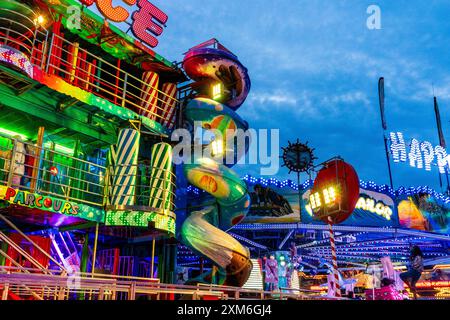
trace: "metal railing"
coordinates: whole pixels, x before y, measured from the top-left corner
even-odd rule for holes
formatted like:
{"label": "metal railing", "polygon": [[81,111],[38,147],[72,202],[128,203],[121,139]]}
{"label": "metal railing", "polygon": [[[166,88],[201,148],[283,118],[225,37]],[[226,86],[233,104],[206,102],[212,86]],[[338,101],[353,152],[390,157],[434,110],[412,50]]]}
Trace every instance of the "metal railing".
{"label": "metal railing", "polygon": [[30,8],[23,4],[17,3],[20,8],[21,12],[13,10],[0,6],[0,43],[16,49],[31,58],[31,52],[36,38],[35,23],[32,17],[36,16],[34,12]]}
{"label": "metal railing", "polygon": [[14,51],[9,52],[18,55],[9,62],[14,62],[15,59],[24,58],[29,61],[22,61],[22,65],[35,65],[42,68],[44,60],[44,53],[47,48],[48,32],[40,27],[36,22],[37,15],[32,9],[21,3],[15,3],[15,5],[19,6],[20,10],[14,10],[0,6],[0,44],[4,49],[9,48]]}
{"label": "metal railing", "polygon": [[248,289],[236,287],[227,286],[212,284],[198,284],[197,286],[203,290],[208,290],[215,291],[220,290],[227,294],[229,300],[256,300],[254,299],[263,300],[271,299],[274,300],[285,300],[289,299],[300,300],[347,300],[344,298],[333,298],[321,296],[315,291],[299,289],[285,288],[281,288],[278,290],[273,291],[269,291],[254,289]]}
{"label": "metal railing", "polygon": [[55,272],[51,274],[36,273],[34,269],[30,269],[9,267],[0,267],[0,291],[2,300],[7,300],[13,297],[17,299],[61,300],[73,300],[77,299],[90,300],[120,300],[152,299],[156,300],[169,299],[169,297],[177,295],[191,298],[195,300],[200,299],[205,296],[213,296],[219,299],[226,299],[227,297],[225,293],[219,290],[207,290],[194,286],[177,285],[160,283],[158,279],[133,277],[99,274],[79,273],[67,274],[59,272]]}
{"label": "metal railing", "polygon": [[51,274],[36,273],[31,269],[8,267],[0,267],[0,292],[3,300],[9,300],[11,292],[15,297],[24,299],[28,298],[44,300],[70,300],[75,299],[98,300],[112,300],[123,299],[127,300],[148,299],[161,300],[188,297],[194,300],[202,299],[206,297],[221,300],[284,300],[288,299],[303,300],[323,300],[332,298],[304,294],[301,290],[296,292],[273,292],[218,285],[200,284],[195,286],[191,285],[163,284],[157,279],[98,274],[76,273],[67,275],[58,271]]}
{"label": "metal railing", "polygon": [[[172,172],[142,164],[137,165],[130,173],[124,174],[115,172],[114,168],[99,164],[105,160],[101,159],[96,163],[56,151],[51,148],[41,148],[17,138],[9,138],[0,134],[0,184],[17,189],[63,199],[93,206],[102,207],[110,205],[114,196],[115,188],[130,190],[126,192],[122,192],[122,196],[132,197],[135,205],[148,207],[150,202],[160,202],[162,207],[154,207],[157,209],[173,211],[174,207],[175,176]],[[150,182],[159,179],[161,183],[156,183],[156,188],[151,193]],[[159,175],[154,174],[155,170],[163,174]],[[115,179],[116,174],[122,179]],[[127,188],[122,188],[125,182]]]}
{"label": "metal railing", "polygon": [[[49,54],[44,68],[47,73],[55,75],[73,85],[109,101],[117,106],[129,109],[167,126],[174,123],[178,100],[159,89],[157,85],[153,85],[142,80],[143,71],[136,68],[133,73],[123,70],[120,59],[114,64],[91,53],[76,43],[71,43],[59,35],[52,34],[49,45]],[[133,69],[129,65],[126,69]],[[141,77],[134,76],[140,74]]]}

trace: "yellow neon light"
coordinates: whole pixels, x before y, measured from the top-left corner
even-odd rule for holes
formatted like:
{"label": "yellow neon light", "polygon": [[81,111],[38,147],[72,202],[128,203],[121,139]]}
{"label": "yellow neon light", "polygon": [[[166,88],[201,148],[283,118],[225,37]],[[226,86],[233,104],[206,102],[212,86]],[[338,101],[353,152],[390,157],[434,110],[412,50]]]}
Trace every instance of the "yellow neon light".
{"label": "yellow neon light", "polygon": [[376,202],[376,200],[371,198],[364,197],[360,197],[356,205],[356,209],[362,209],[362,210],[371,212],[383,217],[387,220],[391,220],[391,217],[393,213],[392,209],[389,206],[385,205],[381,202]]}
{"label": "yellow neon light", "polygon": [[222,84],[220,83],[216,83],[218,84],[214,84],[212,88],[213,95],[213,99],[216,100],[221,98],[222,94]]}
{"label": "yellow neon light", "polygon": [[324,200],[325,204],[329,204],[335,202],[336,200],[336,193],[334,187],[330,187],[323,190],[324,197]]}
{"label": "yellow neon light", "polygon": [[37,23],[41,25],[43,25],[45,21],[45,18],[41,15],[39,15],[37,19]]}
{"label": "yellow neon light", "polygon": [[223,149],[223,141],[220,139],[212,141],[211,145],[212,149],[212,156],[214,157],[223,155],[224,150]]}

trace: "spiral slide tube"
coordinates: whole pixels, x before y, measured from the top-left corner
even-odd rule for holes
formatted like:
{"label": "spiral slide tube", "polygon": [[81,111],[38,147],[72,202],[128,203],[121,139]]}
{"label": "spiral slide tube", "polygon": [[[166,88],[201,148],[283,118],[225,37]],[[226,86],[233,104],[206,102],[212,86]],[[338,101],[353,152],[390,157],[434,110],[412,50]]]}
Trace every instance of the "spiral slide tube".
{"label": "spiral slide tube", "polygon": [[[191,213],[181,226],[181,238],[182,242],[196,252],[208,258],[218,266],[218,283],[230,286],[242,287],[248,278],[252,269],[249,250],[225,232],[244,219],[250,207],[250,199],[246,185],[230,168],[209,158],[198,158],[190,163],[184,163],[184,172],[189,183],[207,192],[217,199],[216,205],[207,207],[202,210]],[[250,82],[246,68],[227,49],[201,48],[196,47],[187,53],[183,62],[184,69],[190,78],[198,82],[205,83],[205,89],[198,92],[207,92],[212,85],[219,84],[225,88],[229,94],[220,103],[201,93],[187,104],[185,111],[185,118],[190,124],[201,123],[203,128],[220,131],[224,137],[223,142],[224,147],[223,158],[225,159],[233,140],[225,134],[238,129],[248,130],[248,124],[240,118],[235,111],[241,106],[247,96],[250,89]],[[192,280],[191,282],[210,282],[212,274],[208,274]],[[243,155],[234,153],[236,162]]]}

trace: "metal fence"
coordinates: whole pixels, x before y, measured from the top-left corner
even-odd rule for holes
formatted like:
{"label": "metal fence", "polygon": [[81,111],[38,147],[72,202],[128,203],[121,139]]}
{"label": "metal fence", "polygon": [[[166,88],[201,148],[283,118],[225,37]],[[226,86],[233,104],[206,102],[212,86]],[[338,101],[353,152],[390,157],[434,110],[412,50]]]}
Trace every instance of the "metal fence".
{"label": "metal fence", "polygon": [[[133,174],[120,174],[120,179],[115,179],[116,175],[114,168],[102,165],[103,159],[97,163],[62,153],[50,148],[41,148],[30,143],[22,141],[20,137],[11,138],[0,135],[0,184],[8,187],[55,197],[84,204],[101,207],[111,204],[111,199],[115,196],[113,188],[121,189],[126,184],[128,190],[125,195],[133,198],[134,205],[149,206],[150,201],[158,200],[161,206],[153,209],[173,211],[174,205],[175,175],[170,171],[141,164],[129,171]],[[155,179],[163,182],[155,184],[152,191],[149,183]],[[162,171],[161,176],[153,176],[155,171]]]}
{"label": "metal fence", "polygon": [[184,298],[196,300],[206,299],[229,300],[284,300],[288,299],[303,300],[328,300],[329,298],[306,294],[300,291],[284,292],[269,292],[261,290],[244,289],[236,287],[213,285],[187,285],[163,284],[157,279],[98,274],[77,273],[68,275],[59,271],[52,274],[43,274],[36,270],[0,267],[0,292],[2,300],[17,299],[54,300],[73,300],[77,299],[94,300],[115,300],[120,299],[130,300],[145,299],[162,300]]}

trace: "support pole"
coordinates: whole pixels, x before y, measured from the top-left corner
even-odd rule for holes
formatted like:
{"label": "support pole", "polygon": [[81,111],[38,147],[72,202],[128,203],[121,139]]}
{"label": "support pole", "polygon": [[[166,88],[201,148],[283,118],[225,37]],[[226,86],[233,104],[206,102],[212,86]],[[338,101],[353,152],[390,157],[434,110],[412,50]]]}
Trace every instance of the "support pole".
{"label": "support pole", "polygon": [[155,252],[155,241],[156,243],[155,237],[153,237],[152,246],[152,250],[151,267],[151,273],[150,278],[153,278],[154,276],[154,268]]}
{"label": "support pole", "polygon": [[89,245],[88,241],[89,237],[87,232],[84,237],[84,242],[83,244],[81,257],[80,270],[83,274],[84,273],[88,272],[87,265],[88,265],[89,251]]}
{"label": "support pole", "polygon": [[37,186],[37,181],[39,173],[39,169],[40,159],[42,152],[45,129],[44,127],[39,127],[38,131],[37,146],[36,150],[37,150],[34,160],[33,164],[31,181],[30,186],[30,191],[32,194],[35,190]]}
{"label": "support pole", "polygon": [[334,287],[335,297],[340,298],[341,296],[341,290],[339,282],[338,271],[337,257],[336,252],[335,239],[333,230],[332,225],[332,221],[331,217],[328,217],[328,221],[330,237],[330,241],[332,256],[333,275],[334,277]]}
{"label": "support pole", "polygon": [[92,271],[91,269],[92,276],[94,275],[95,271],[96,258],[97,252],[98,239],[99,227],[99,223],[97,223],[96,226],[95,234],[94,247],[93,254],[92,267]]}
{"label": "support pole", "polygon": [[379,80],[378,84],[378,88],[379,100],[380,110],[381,122],[383,130],[384,145],[385,147],[386,157],[388,169],[390,181],[390,186],[393,191],[394,187],[391,168],[390,161],[389,151],[388,146],[386,134],[387,126],[385,114],[385,96],[384,83],[384,79],[382,76]]}
{"label": "support pole", "polygon": [[[297,172],[297,176],[298,192],[299,211],[299,223],[303,222],[302,221],[302,198],[300,187],[300,172]],[[299,154],[296,155],[299,157]],[[298,158],[298,162],[300,161]]]}
{"label": "support pole", "polygon": [[385,147],[387,164],[388,168],[390,182],[390,186],[393,191],[394,189],[394,187],[392,173],[390,161],[389,151],[388,144],[388,140],[385,133],[383,134],[384,138],[384,143]]}

